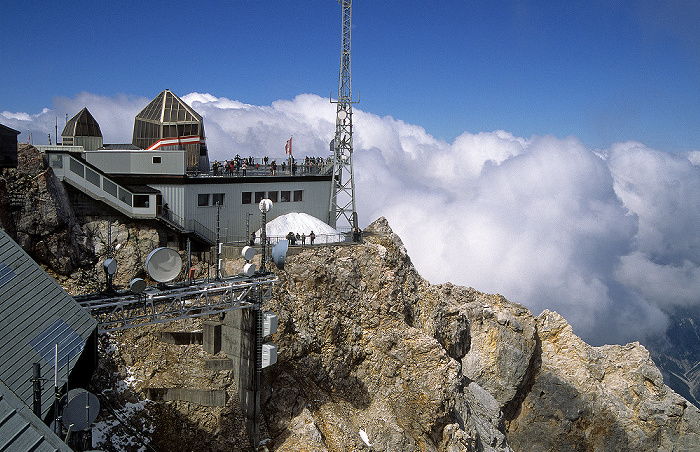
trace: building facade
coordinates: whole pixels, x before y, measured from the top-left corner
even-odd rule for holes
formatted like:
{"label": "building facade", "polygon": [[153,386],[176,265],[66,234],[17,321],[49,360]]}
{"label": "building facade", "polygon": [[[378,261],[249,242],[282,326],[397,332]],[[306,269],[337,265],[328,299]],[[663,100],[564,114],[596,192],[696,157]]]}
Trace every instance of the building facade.
{"label": "building facade", "polygon": [[105,145],[92,149],[94,141],[77,137],[102,139],[97,122],[85,108],[69,121],[63,134],[64,146],[39,146],[47,154],[50,166],[62,181],[134,219],[157,219],[178,233],[193,236],[208,244],[216,243],[217,237],[224,242],[246,241],[250,233],[260,228],[259,201],[265,198],[271,199],[275,206],[266,219],[270,221],[278,216],[294,212],[304,212],[323,221],[335,218],[328,210],[332,174],[330,168],[321,167],[280,170],[276,171],[262,162],[251,166],[248,171],[222,171],[210,169],[201,116],[170,91],[164,90],[135,117],[132,145]]}

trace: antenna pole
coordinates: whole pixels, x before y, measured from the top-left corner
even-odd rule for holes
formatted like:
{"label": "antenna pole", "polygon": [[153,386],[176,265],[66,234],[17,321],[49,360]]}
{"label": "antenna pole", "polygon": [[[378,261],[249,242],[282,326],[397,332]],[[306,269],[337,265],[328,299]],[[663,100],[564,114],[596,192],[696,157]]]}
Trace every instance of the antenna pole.
{"label": "antenna pole", "polygon": [[58,342],[55,345],[54,372],[54,432],[60,436],[60,419],[59,410],[60,394],[58,386],[58,380],[57,376],[58,372]]}
{"label": "antenna pole", "polygon": [[261,221],[262,225],[261,232],[261,243],[262,247],[261,262],[261,271],[264,272],[266,271],[267,238],[266,233],[266,211],[261,208]]}
{"label": "antenna pole", "polygon": [[37,363],[33,363],[33,368],[32,370],[33,374],[32,378],[33,388],[33,412],[37,417],[42,418],[41,401],[42,390],[41,377],[40,362],[35,362]]}
{"label": "antenna pole", "polygon": [[188,236],[186,244],[187,248],[187,264],[188,280],[188,284],[192,284],[192,273],[191,268],[192,270],[191,255],[191,242],[189,237]]}
{"label": "antenna pole", "polygon": [[215,280],[219,280],[221,272],[220,271],[220,255],[219,251],[220,245],[220,217],[221,203],[217,201],[217,211],[216,234],[216,240],[215,261],[216,269]]}
{"label": "antenna pole", "polygon": [[355,188],[353,170],[353,149],[352,104],[357,102],[352,101],[351,80],[351,0],[338,0],[342,7],[342,34],[341,57],[338,96],[337,101],[331,103],[337,103],[336,126],[332,149],[333,159],[333,171],[330,196],[328,218],[330,226],[337,227],[337,220],[342,218],[354,231],[358,226],[357,215],[355,201]]}

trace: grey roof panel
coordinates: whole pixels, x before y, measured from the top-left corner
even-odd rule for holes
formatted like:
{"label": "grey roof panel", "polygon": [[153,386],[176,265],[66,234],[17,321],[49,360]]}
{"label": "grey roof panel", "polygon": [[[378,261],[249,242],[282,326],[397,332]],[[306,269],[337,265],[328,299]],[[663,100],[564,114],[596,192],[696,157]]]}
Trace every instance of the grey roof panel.
{"label": "grey roof panel", "polygon": [[0,451],[22,452],[27,451],[47,452],[52,451],[68,452],[72,450],[56,436],[51,429],[35,416],[27,406],[9,390],[7,386],[0,382]]}
{"label": "grey roof panel", "polygon": [[[31,373],[33,362],[41,363],[42,378],[53,381],[55,343],[59,342],[59,378],[64,378],[74,365],[87,340],[96,328],[96,321],[80,307],[63,289],[60,285],[43,271],[4,231],[0,229],[0,282],[5,281],[0,286],[0,380],[29,407],[32,403]],[[53,401],[53,384],[43,384],[42,399],[42,418],[48,412]]]}

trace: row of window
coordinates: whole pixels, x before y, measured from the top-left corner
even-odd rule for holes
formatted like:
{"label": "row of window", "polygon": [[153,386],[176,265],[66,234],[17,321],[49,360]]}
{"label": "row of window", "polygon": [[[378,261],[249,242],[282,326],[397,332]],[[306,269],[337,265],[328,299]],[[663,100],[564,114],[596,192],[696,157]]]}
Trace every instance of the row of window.
{"label": "row of window", "polygon": [[[241,204],[250,204],[254,201],[257,205],[264,198],[270,199],[273,203],[280,202],[303,202],[303,190],[297,190],[293,191],[272,191],[246,192],[242,192]],[[225,193],[214,193],[212,194],[198,194],[198,207],[222,205],[224,204]]]}
{"label": "row of window", "polygon": [[213,194],[198,194],[198,206],[210,206],[223,205],[224,201],[225,193],[215,193]]}
{"label": "row of window", "polygon": [[[69,168],[71,172],[86,180],[96,187],[100,188],[100,183],[102,180],[102,189],[109,194],[118,199],[126,205],[141,208],[149,208],[149,195],[145,194],[133,194],[110,180],[105,178],[101,179],[99,174],[95,171],[72,158],[69,159]],[[52,160],[51,165],[56,168],[62,168],[62,160],[59,155],[56,160]]]}
{"label": "row of window", "polygon": [[[303,190],[296,190],[294,191],[273,191],[263,192],[265,191],[254,192],[254,201],[257,205],[264,198],[270,199],[273,203],[280,202],[303,202]],[[242,192],[242,204],[252,204],[253,192]]]}

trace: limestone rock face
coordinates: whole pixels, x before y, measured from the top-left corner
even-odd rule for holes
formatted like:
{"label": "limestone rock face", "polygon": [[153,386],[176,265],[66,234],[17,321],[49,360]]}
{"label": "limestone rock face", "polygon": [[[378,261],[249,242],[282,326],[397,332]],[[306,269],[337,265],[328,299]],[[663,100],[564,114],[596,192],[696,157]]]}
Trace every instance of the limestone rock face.
{"label": "limestone rock face", "polygon": [[700,416],[698,409],[664,385],[661,373],[650,358],[646,349],[638,343],[592,347],[573,334],[570,325],[556,312],[545,311],[536,319],[541,343],[541,367],[529,392],[522,403],[518,416],[509,424],[508,439],[515,450],[579,450],[690,451],[697,450],[700,443]]}
{"label": "limestone rock face", "polygon": [[[7,202],[1,206],[4,212],[0,217],[4,218],[3,226],[16,240],[24,250],[39,262],[46,265],[59,274],[67,275],[76,269],[94,263],[94,257],[89,237],[82,231],[71,209],[64,187],[54,175],[36,148],[30,145],[20,145],[18,151],[18,169],[3,169],[3,177],[8,197],[12,196],[16,206],[11,206]],[[11,215],[6,211],[12,207],[17,210]],[[14,221],[10,221],[9,217],[14,217]]]}
{"label": "limestone rock face", "polygon": [[[399,238],[393,233],[384,218],[365,229],[362,244],[309,247],[288,258],[272,299],[262,307],[279,315],[279,329],[270,339],[278,348],[278,363],[264,370],[261,394],[264,448],[277,451],[548,451],[552,450],[603,451],[691,451],[700,443],[700,411],[663,384],[662,376],[640,344],[591,347],[576,336],[564,318],[547,310],[536,318],[526,308],[501,297],[450,284],[431,285],[417,274]],[[136,394],[143,386],[227,390],[228,406],[210,409],[180,401],[149,404],[158,443],[169,451],[213,435],[222,435],[208,444],[209,450],[231,450],[230,444],[246,444],[235,409],[237,397],[226,370],[213,375],[180,365],[191,358],[208,359],[192,345],[158,349],[147,336],[166,326],[154,326],[111,335],[120,346],[112,359],[143,383],[135,385]],[[111,225],[122,246],[139,252],[157,237],[146,230]],[[105,231],[94,224],[94,246],[100,252]],[[197,332],[201,327],[195,319],[186,327]],[[173,419],[191,427],[172,429]],[[124,266],[125,273],[140,266],[136,263]]]}
{"label": "limestone rock face", "polygon": [[[500,404],[492,395],[462,373],[460,360],[469,350],[469,306],[461,304],[463,295],[478,306],[491,305],[490,297],[469,289],[457,288],[458,296],[451,298],[443,295],[452,288],[432,287],[415,272],[401,242],[388,227],[386,220],[380,219],[365,230],[364,244],[313,249],[289,258],[271,309],[280,316],[279,333],[273,338],[280,352],[277,363],[267,375],[269,392],[262,398],[273,442],[278,450],[370,450],[358,434],[364,429],[374,451],[508,450]],[[309,445],[308,432],[316,432],[310,438],[323,438],[323,444]]]}
{"label": "limestone rock face", "polygon": [[582,341],[560,315],[546,311],[536,318],[526,308],[500,297],[449,284],[430,285],[416,273],[399,238],[393,233],[383,218],[366,229],[363,245],[312,249],[290,257],[275,298],[268,308],[280,314],[280,330],[273,338],[279,349],[278,364],[267,371],[263,409],[275,450],[369,450],[358,431],[366,431],[372,450],[433,450],[437,451],[546,450],[694,450],[700,442],[698,410],[664,385],[660,373],[643,347],[637,344],[593,348]]}

